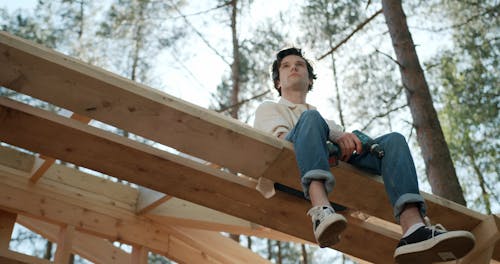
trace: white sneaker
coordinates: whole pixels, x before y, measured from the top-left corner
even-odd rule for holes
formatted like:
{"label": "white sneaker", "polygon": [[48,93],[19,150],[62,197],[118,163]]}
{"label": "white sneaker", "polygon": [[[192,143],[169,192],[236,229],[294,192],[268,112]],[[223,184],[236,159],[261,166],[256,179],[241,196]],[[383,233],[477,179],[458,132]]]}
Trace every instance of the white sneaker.
{"label": "white sneaker", "polygon": [[341,215],[336,213],[331,207],[327,206],[315,206],[306,213],[312,217],[313,229],[315,237],[318,243],[321,248],[327,247],[335,244],[340,241],[340,233],[346,228],[347,222],[345,218]]}

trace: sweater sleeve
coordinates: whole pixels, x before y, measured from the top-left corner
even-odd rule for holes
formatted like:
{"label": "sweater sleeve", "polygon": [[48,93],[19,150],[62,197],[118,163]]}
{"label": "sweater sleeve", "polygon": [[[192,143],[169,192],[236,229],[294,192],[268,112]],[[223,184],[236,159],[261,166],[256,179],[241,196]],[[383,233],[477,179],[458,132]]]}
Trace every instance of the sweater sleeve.
{"label": "sweater sleeve", "polygon": [[330,129],[329,135],[329,139],[332,141],[334,141],[344,133],[344,128],[332,120],[325,119]]}
{"label": "sweater sleeve", "polygon": [[271,102],[263,102],[257,109],[255,115],[254,126],[255,128],[265,132],[270,133],[274,136],[278,137],[279,133],[288,133],[291,129],[291,124],[288,123],[284,117],[284,113],[280,109],[277,103]]}

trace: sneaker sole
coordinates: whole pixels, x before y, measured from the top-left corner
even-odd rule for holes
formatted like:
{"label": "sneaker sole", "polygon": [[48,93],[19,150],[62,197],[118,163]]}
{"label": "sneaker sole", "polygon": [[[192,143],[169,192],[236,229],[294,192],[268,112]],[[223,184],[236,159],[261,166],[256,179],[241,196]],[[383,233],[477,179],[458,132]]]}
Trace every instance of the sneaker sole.
{"label": "sneaker sole", "polygon": [[317,239],[318,244],[322,248],[330,246],[335,244],[340,241],[340,233],[347,227],[347,222],[345,218],[340,214],[336,214],[335,216],[329,219],[325,219],[325,221],[319,225],[315,233],[317,234],[321,234]]}
{"label": "sneaker sole", "polygon": [[428,263],[448,261],[459,259],[466,255],[474,247],[475,241],[474,237],[469,232],[459,231],[450,231],[432,239],[425,241],[400,247],[396,249],[394,256],[396,262],[401,264],[406,263]]}

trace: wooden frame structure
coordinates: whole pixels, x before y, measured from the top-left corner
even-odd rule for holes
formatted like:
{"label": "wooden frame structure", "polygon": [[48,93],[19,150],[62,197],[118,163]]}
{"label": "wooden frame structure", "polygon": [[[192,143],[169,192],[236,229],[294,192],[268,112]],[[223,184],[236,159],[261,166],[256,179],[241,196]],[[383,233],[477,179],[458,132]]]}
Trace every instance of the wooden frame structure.
{"label": "wooden frame structure", "polygon": [[[14,263],[48,263],[41,260],[26,259],[7,249],[13,222],[18,222],[58,243],[55,263],[66,263],[70,253],[77,253],[97,263],[146,263],[148,251],[159,253],[181,263],[267,263],[267,261],[217,233],[223,231],[307,243],[314,240],[310,221],[306,215],[308,202],[296,196],[281,192],[266,200],[256,189],[257,180],[262,177],[300,190],[298,173],[291,144],[264,134],[240,122],[231,119],[5,33],[0,31],[0,85],[74,112],[71,119],[5,98],[0,98],[0,141],[37,153],[39,158],[4,146],[0,150],[0,259]],[[337,190],[330,199],[349,208],[342,212],[349,223],[341,241],[334,248],[359,259],[374,263],[393,263],[392,255],[401,233],[393,222],[392,212],[382,184],[369,175],[343,163],[332,170],[337,177]],[[499,230],[499,215],[484,215],[439,197],[424,193],[432,221],[441,223],[449,229],[471,230],[477,237],[476,248],[459,263],[492,263],[500,261]],[[158,149],[86,124],[91,118],[175,149],[198,159]],[[56,159],[68,162],[136,184],[139,188],[130,187],[53,163]],[[121,241],[134,246],[131,254],[122,252],[113,247],[110,241]],[[207,165],[199,159],[231,169],[234,174]]]}

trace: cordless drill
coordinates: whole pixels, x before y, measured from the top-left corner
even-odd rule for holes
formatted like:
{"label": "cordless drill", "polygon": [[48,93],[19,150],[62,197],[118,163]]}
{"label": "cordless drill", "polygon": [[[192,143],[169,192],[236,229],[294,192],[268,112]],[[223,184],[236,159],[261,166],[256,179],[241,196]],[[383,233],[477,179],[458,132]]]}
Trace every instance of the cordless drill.
{"label": "cordless drill", "polygon": [[[356,135],[360,141],[362,145],[362,152],[368,151],[377,158],[382,159],[384,155],[384,151],[380,145],[378,144],[371,138],[369,136],[358,130],[354,130],[352,133]],[[327,144],[329,152],[330,158],[330,165],[337,165],[339,159],[342,155],[340,147],[335,143],[328,141]],[[357,153],[360,154],[362,153]]]}

